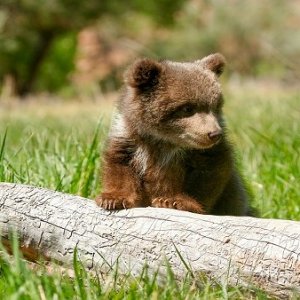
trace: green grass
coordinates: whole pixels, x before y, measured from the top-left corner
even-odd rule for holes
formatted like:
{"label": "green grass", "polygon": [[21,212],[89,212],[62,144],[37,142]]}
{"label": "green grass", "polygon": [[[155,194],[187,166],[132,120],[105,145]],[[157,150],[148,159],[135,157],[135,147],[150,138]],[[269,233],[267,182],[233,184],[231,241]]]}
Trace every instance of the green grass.
{"label": "green grass", "polygon": [[94,197],[100,187],[99,174],[101,161],[100,154],[109,123],[106,116],[101,114],[95,105],[90,105],[90,111],[81,114],[82,110],[79,103],[77,108],[73,112],[63,111],[71,108],[67,105],[59,106],[59,110],[56,115],[52,113],[47,113],[48,106],[41,105],[44,111],[41,115],[35,116],[35,105],[23,114],[16,108],[10,109],[7,114],[0,115],[0,134],[0,181],[15,182],[45,187],[69,193],[78,194],[85,197]]}
{"label": "green grass", "polygon": [[[97,103],[79,103],[72,105],[68,104],[52,107],[48,104],[0,106],[0,181],[13,182],[35,185],[92,198],[100,191],[99,172],[101,168],[101,158],[99,154],[103,147],[109,122],[107,116],[108,109]],[[258,209],[262,217],[300,220],[299,208],[300,190],[300,117],[299,106],[300,98],[297,94],[283,92],[279,90],[254,92],[250,89],[242,91],[229,89],[225,94],[226,98],[225,113],[230,136],[237,149],[237,158],[246,180],[254,195],[253,205]],[[193,279],[188,277],[181,283],[176,282],[170,269],[165,284],[160,285],[156,279],[148,275],[146,269],[137,279],[127,275],[118,275],[116,270],[104,277],[87,273],[74,257],[75,276],[71,277],[61,275],[59,271],[48,272],[43,264],[33,271],[28,264],[19,258],[18,251],[14,250],[14,259],[8,257],[3,250],[0,261],[0,299],[230,299],[266,299],[266,295],[257,291],[253,294],[241,289],[229,287],[225,284],[220,286],[204,278],[197,280],[197,286]]]}
{"label": "green grass", "polygon": [[300,208],[299,204],[300,196],[300,125],[299,120],[300,116],[299,105],[300,98],[299,93],[288,93],[277,90],[271,93],[262,92],[258,94],[250,90],[239,94],[235,94],[227,101],[226,112],[228,122],[231,135],[238,151],[238,158],[241,163],[244,175],[254,194],[254,206],[259,210],[261,217],[300,220]]}
{"label": "green grass", "polygon": [[228,286],[226,282],[221,285],[200,275],[195,279],[188,271],[185,278],[179,282],[175,280],[175,276],[170,267],[167,269],[167,273],[163,283],[158,283],[157,274],[149,274],[146,266],[138,277],[133,277],[129,274],[125,275],[118,274],[118,268],[116,264],[113,268],[110,274],[104,276],[100,274],[92,274],[86,271],[78,259],[75,251],[73,262],[73,272],[56,266],[51,265],[50,272],[46,264],[42,263],[38,266],[30,264],[22,259],[18,250],[18,244],[16,240],[12,238],[13,242],[13,256],[8,255],[6,251],[2,248],[0,252],[0,299],[22,299],[26,300],[51,299],[153,299],[171,300],[176,299],[182,300],[187,299],[267,299],[265,294],[258,290],[253,289],[245,290]]}

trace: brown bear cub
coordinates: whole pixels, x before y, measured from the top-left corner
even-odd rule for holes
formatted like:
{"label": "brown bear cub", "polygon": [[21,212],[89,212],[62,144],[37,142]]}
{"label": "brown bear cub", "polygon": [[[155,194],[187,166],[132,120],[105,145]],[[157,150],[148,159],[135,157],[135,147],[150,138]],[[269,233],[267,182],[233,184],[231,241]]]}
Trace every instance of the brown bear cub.
{"label": "brown bear cub", "polygon": [[151,59],[142,59],[135,62],[125,74],[125,91],[119,102],[118,113],[115,118],[104,157],[103,182],[103,192],[96,200],[97,204],[103,208],[111,210],[147,206],[171,208],[193,212],[224,215],[249,215],[248,196],[240,176],[235,167],[232,149],[226,138],[225,127],[222,114],[223,98],[218,78],[222,73],[225,63],[224,57],[219,54],[212,54],[200,60],[189,62],[156,61]]}

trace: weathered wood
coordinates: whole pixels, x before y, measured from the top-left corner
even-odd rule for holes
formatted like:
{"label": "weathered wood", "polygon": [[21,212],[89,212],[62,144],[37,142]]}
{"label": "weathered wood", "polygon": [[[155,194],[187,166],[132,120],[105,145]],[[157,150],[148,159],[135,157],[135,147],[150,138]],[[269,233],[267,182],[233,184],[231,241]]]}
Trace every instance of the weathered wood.
{"label": "weathered wood", "polygon": [[118,260],[119,271],[124,273],[130,271],[134,274],[139,274],[146,263],[153,272],[159,268],[162,277],[166,271],[166,257],[179,279],[188,272],[181,258],[189,264],[194,274],[205,273],[223,283],[225,279],[230,285],[250,286],[255,285],[280,298],[286,298],[300,292],[300,222],[281,220],[252,218],[248,217],[226,217],[196,214],[168,209],[140,208],[111,212],[105,211],[96,206],[94,202],[83,198],[40,188],[15,184],[1,183],[0,188],[0,236],[6,245],[12,229],[17,231],[24,252],[30,259],[35,259],[37,252],[45,258],[50,258],[68,265],[72,264],[74,249],[77,245],[79,255],[85,266],[106,272]]}

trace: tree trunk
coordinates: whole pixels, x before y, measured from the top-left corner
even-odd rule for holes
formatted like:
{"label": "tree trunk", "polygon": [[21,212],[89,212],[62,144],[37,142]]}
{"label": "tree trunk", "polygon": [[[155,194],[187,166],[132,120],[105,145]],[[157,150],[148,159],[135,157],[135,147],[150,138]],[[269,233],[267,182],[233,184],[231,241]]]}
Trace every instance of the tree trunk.
{"label": "tree trunk", "polygon": [[118,261],[119,272],[125,273],[129,271],[134,275],[140,274],[146,262],[150,271],[160,270],[160,277],[166,274],[166,259],[168,260],[176,276],[181,279],[187,272],[187,264],[195,276],[200,273],[204,273],[220,282],[227,282],[232,285],[259,287],[271,294],[281,298],[287,298],[300,292],[300,222],[259,218],[203,215],[168,209],[140,208],[111,212],[100,209],[94,202],[77,196],[73,196],[40,188],[15,184],[4,183],[0,185],[0,236],[7,246],[11,230],[17,231],[24,254],[33,261],[40,255],[47,259],[52,259],[67,265],[72,265],[74,248],[77,247],[80,259],[87,268],[105,272]]}
{"label": "tree trunk", "polygon": [[36,45],[30,45],[34,47],[31,59],[27,67],[27,71],[26,76],[20,74],[18,69],[11,73],[15,81],[15,93],[22,98],[26,97],[32,90],[42,63],[43,63],[48,52],[53,43],[55,36],[56,36],[54,31],[40,31],[38,37],[38,41]]}

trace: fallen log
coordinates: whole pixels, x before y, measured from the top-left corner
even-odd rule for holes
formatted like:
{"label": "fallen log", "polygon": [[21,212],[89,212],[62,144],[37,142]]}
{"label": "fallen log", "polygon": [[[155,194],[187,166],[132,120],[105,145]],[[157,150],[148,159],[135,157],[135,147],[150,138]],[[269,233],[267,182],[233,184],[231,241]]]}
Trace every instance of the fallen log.
{"label": "fallen log", "polygon": [[220,282],[246,287],[253,286],[258,287],[279,298],[287,298],[300,294],[300,222],[283,220],[222,216],[202,215],[168,209],[146,208],[138,208],[113,212],[102,210],[92,201],[81,197],[25,185],[5,183],[0,183],[0,236],[3,243],[8,246],[12,230],[16,231],[20,241],[22,251],[28,259],[34,260],[41,256],[45,259],[51,259],[66,265],[72,265],[74,249],[76,248],[81,261],[87,268],[107,272],[118,261],[119,272],[126,273],[130,272],[134,275],[140,274],[146,263],[149,271],[155,272],[159,269],[160,277],[166,274],[166,258],[177,277],[182,278],[189,271],[195,275],[204,273]]}

